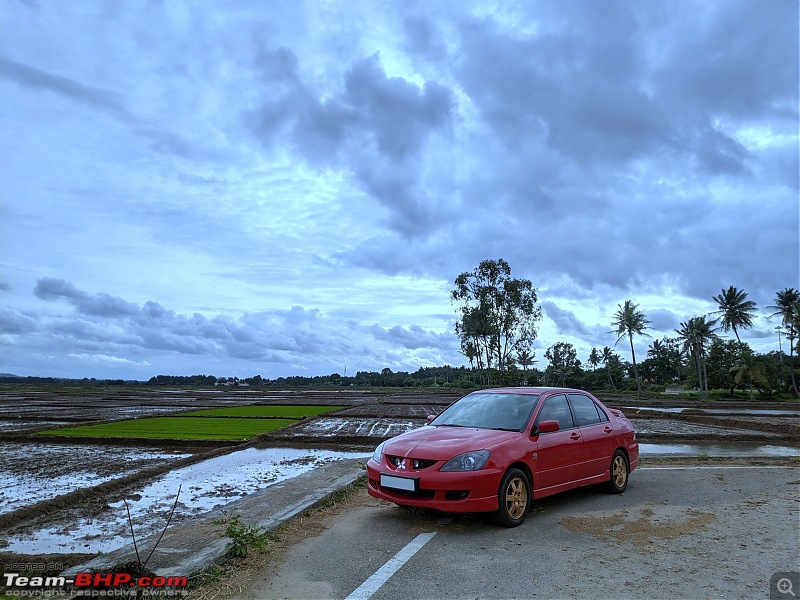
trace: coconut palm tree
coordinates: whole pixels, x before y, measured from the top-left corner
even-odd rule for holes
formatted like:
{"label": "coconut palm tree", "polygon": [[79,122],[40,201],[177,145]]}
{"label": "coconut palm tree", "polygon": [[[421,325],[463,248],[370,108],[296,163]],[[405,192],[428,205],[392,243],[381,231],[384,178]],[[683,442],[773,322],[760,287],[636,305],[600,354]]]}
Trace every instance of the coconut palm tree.
{"label": "coconut palm tree", "polygon": [[601,361],[601,357],[596,348],[593,347],[587,360],[588,364],[595,370]]}
{"label": "coconut palm tree", "polygon": [[607,346],[603,348],[601,355],[602,361],[605,367],[606,372],[613,390],[617,390],[612,377],[610,369],[616,355],[611,349],[611,348]]}
{"label": "coconut palm tree", "polygon": [[705,361],[705,351],[708,344],[716,337],[715,329],[716,320],[707,320],[706,316],[690,318],[688,322],[680,322],[680,329],[675,330],[683,342],[682,351],[688,354],[694,360],[698,373],[698,384],[703,398],[708,398],[708,386]]}
{"label": "coconut palm tree", "polygon": [[713,296],[713,300],[718,303],[719,310],[713,314],[720,314],[720,322],[722,330],[726,332],[732,329],[738,342],[741,343],[737,328],[738,327],[745,329],[753,326],[753,319],[756,308],[756,303],[750,300],[746,300],[748,294],[742,290],[738,290],[735,286],[731,286],[726,290],[723,289],[721,294],[717,296]]}
{"label": "coconut palm tree", "polygon": [[522,349],[518,351],[516,356],[516,360],[523,368],[523,375],[526,386],[527,384],[527,368],[536,362],[534,358],[534,353],[529,351],[528,349]]}
{"label": "coconut palm tree", "polygon": [[[793,367],[792,357],[796,349],[800,355],[800,347],[795,348],[795,340],[797,340],[797,345],[800,346],[800,292],[792,288],[786,288],[776,293],[775,300],[775,305],[766,307],[775,310],[770,316],[781,316],[783,325],[785,328],[787,337],[789,341],[790,359],[790,364]],[[793,393],[795,397],[800,397],[794,373],[794,368],[789,368]]]}
{"label": "coconut palm tree", "polygon": [[610,333],[614,333],[618,336],[616,344],[624,337],[628,337],[632,354],[634,370],[637,386],[637,397],[641,396],[641,388],[638,371],[633,342],[633,334],[651,337],[643,331],[647,329],[650,322],[645,316],[631,300],[626,300],[623,305],[618,305],[618,311],[614,314],[615,319],[611,324],[615,329]]}

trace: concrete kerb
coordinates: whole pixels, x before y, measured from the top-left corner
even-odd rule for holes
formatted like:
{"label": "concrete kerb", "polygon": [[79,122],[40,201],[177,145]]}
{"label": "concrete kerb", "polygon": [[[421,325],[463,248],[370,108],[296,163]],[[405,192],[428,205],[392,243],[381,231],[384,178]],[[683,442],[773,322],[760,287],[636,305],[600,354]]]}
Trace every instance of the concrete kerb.
{"label": "concrete kerb", "polygon": [[[346,459],[332,462],[296,477],[278,483],[218,508],[188,522],[170,526],[147,564],[147,568],[157,574],[167,576],[187,576],[199,572],[224,556],[229,540],[220,536],[221,527],[213,522],[228,513],[239,513],[246,524],[259,526],[266,531],[270,531],[340,490],[353,484],[365,471],[363,459]],[[114,566],[137,560],[133,542],[123,547],[67,569],[61,574],[70,578],[79,572],[109,572]],[[143,562],[152,550],[160,536],[159,532],[137,541],[140,557]]]}

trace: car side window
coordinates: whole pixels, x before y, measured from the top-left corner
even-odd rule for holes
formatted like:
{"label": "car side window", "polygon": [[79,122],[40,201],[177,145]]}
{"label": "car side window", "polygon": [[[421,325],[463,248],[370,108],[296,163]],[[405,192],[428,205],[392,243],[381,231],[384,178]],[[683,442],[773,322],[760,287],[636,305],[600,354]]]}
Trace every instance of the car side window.
{"label": "car side window", "polygon": [[560,430],[575,428],[573,418],[566,397],[562,394],[552,396],[546,400],[537,418],[536,425],[543,421],[550,420],[554,420],[558,421]]}
{"label": "car side window", "polygon": [[578,426],[582,427],[594,425],[601,422],[600,414],[594,402],[589,397],[578,394],[569,394],[569,401],[572,406]]}

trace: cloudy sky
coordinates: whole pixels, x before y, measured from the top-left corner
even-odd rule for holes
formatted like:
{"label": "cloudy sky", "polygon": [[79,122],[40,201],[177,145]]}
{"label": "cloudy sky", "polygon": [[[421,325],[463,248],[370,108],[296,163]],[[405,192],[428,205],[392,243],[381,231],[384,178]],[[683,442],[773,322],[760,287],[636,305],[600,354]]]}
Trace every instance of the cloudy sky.
{"label": "cloudy sky", "polygon": [[[798,188],[798,4],[797,0],[407,2],[347,1],[93,1],[6,0],[0,7],[0,372],[43,376],[148,378],[157,374],[278,377],[464,364],[453,329],[455,314],[448,297],[455,277],[487,258],[506,258],[514,276],[532,280],[545,313],[536,344],[540,368],[546,348],[559,340],[574,343],[583,361],[592,347],[614,346],[610,323],[618,304],[630,297],[651,320],[653,338],[671,334],[680,321],[715,310],[711,297],[732,284],[747,291],[765,316],[777,290],[800,286]],[[777,349],[776,322],[761,317],[742,338],[761,352]],[[637,348],[643,358],[649,340],[642,338]],[[624,341],[616,349],[629,360]]]}

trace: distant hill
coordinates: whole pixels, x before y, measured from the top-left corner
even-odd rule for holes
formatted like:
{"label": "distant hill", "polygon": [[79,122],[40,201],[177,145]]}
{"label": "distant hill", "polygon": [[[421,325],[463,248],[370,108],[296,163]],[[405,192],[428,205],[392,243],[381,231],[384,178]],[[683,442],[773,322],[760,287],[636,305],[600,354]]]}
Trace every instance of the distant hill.
{"label": "distant hill", "polygon": [[0,378],[20,378],[20,376],[8,373],[0,373]]}

